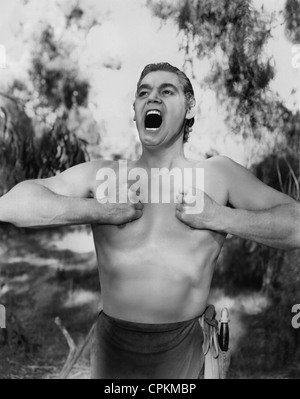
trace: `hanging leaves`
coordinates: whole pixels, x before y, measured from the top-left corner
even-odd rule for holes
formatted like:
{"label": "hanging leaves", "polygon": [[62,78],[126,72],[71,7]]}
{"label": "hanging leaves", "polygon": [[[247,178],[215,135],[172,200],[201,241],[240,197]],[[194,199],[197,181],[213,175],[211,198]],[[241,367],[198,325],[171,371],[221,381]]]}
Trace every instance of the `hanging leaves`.
{"label": "hanging leaves", "polygon": [[68,130],[65,118],[58,118],[55,123],[52,129],[44,134],[38,144],[39,150],[37,158],[38,168],[38,177],[43,178],[56,175],[57,172],[63,171],[88,159],[86,148],[87,143],[83,140],[76,137],[76,135]]}
{"label": "hanging leaves", "polygon": [[[205,79],[205,84],[216,90],[219,101],[227,105],[229,122],[233,131],[245,135],[250,134],[259,137],[264,118],[262,116],[264,109],[261,105],[267,101],[266,92],[274,75],[274,70],[270,60],[263,59],[263,52],[265,44],[270,36],[266,18],[253,8],[250,0],[237,0],[233,2],[226,0],[186,0],[174,3],[172,16],[177,23],[179,30],[184,32],[187,41],[183,47],[186,51],[187,60],[191,60],[190,50],[196,49],[197,55],[200,59],[209,58],[212,65],[211,72]],[[157,15],[165,18],[171,15],[169,0],[159,1],[152,0],[149,4]]]}
{"label": "hanging leaves", "polygon": [[35,151],[33,142],[34,138],[34,131],[30,120],[26,115],[21,105],[17,101],[0,92],[0,196],[17,183],[27,177],[32,178],[36,172]]}
{"label": "hanging leaves", "polygon": [[286,34],[289,40],[295,44],[299,44],[300,42],[300,1],[298,0],[287,0],[286,3],[284,13],[284,14],[286,22],[285,28],[286,26]]}
{"label": "hanging leaves", "polygon": [[5,193],[20,181],[37,178],[44,178],[56,175],[57,173],[77,164],[81,163],[89,159],[86,149],[87,143],[68,130],[65,118],[58,118],[53,127],[45,131],[41,138],[37,141],[31,121],[27,116],[21,104],[15,100],[5,95],[0,94],[0,195]]}

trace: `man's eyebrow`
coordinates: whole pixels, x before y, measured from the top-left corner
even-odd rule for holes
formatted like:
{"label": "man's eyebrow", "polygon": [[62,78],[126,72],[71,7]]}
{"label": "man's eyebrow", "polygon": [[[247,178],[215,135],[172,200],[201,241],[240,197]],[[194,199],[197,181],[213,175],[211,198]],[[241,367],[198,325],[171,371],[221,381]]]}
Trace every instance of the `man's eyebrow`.
{"label": "man's eyebrow", "polygon": [[149,89],[150,91],[151,87],[149,84],[143,84],[139,86],[138,91],[145,89]]}
{"label": "man's eyebrow", "polygon": [[162,89],[169,87],[171,87],[173,90],[178,92],[179,91],[177,87],[178,86],[173,85],[175,84],[169,83],[164,83],[159,87]]}
{"label": "man's eyebrow", "polygon": [[[174,84],[170,83],[164,83],[159,86],[159,89],[163,89],[167,87],[171,87],[173,90],[178,92],[179,91],[177,87]],[[143,90],[148,90],[152,89],[152,86],[148,84],[143,84],[139,86],[138,91]]]}

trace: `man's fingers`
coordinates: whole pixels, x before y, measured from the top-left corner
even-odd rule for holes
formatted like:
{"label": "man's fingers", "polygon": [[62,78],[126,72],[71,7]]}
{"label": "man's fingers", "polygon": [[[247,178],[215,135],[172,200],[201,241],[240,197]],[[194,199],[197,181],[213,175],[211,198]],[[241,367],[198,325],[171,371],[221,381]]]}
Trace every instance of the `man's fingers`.
{"label": "man's fingers", "polygon": [[180,220],[180,221],[185,223],[185,213],[181,211],[176,209],[176,210],[175,214],[178,220]]}
{"label": "man's fingers", "polygon": [[181,212],[184,210],[184,207],[182,203],[178,203],[176,206],[176,211]]}
{"label": "man's fingers", "polygon": [[187,205],[190,205],[194,204],[196,200],[195,196],[194,196],[191,194],[186,194],[183,198],[183,203]]}
{"label": "man's fingers", "polygon": [[143,215],[143,211],[141,210],[136,210],[133,220],[136,220],[142,217]]}
{"label": "man's fingers", "polygon": [[117,226],[119,227],[117,228],[122,229],[126,227],[126,223],[123,224]]}
{"label": "man's fingers", "polygon": [[176,209],[176,215],[180,220],[181,218],[181,216],[182,214],[180,210]]}
{"label": "man's fingers", "polygon": [[179,194],[184,195],[188,194],[188,193],[190,190],[190,188],[184,187],[183,187],[179,189]]}
{"label": "man's fingers", "polygon": [[143,203],[139,202],[136,204],[135,205],[135,209],[138,210],[143,210],[144,206]]}
{"label": "man's fingers", "polygon": [[183,204],[184,196],[183,194],[178,194],[176,198],[177,199],[177,203],[182,204]]}
{"label": "man's fingers", "polygon": [[179,189],[179,193],[176,198],[177,198],[177,202],[182,204],[191,205],[195,203],[196,199],[195,194],[196,194],[196,190],[192,187],[188,187],[184,188]]}
{"label": "man's fingers", "polygon": [[182,200],[181,197],[179,202],[179,198],[177,204],[176,209],[182,212],[184,212],[186,208],[194,204],[195,203],[195,199],[192,197],[187,199],[186,197],[182,197]]}

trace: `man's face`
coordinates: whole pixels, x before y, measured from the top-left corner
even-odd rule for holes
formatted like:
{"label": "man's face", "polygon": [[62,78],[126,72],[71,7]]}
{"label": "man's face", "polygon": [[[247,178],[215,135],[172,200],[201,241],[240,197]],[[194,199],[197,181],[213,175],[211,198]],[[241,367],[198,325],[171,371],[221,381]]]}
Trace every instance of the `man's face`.
{"label": "man's face", "polygon": [[177,75],[171,72],[159,71],[149,73],[142,81],[138,89],[135,102],[135,119],[142,144],[149,146],[156,146],[172,141],[183,133],[184,122],[187,110],[185,97],[182,86]]}

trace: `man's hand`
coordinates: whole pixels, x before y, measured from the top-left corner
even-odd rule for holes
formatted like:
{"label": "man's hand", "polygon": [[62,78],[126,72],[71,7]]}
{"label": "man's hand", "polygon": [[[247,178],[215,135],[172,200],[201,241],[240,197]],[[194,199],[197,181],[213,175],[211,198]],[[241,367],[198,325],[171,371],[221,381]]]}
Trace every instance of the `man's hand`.
{"label": "man's hand", "polygon": [[[139,195],[129,187],[127,183],[117,188],[115,193],[113,189],[110,196],[105,196],[101,198],[97,198],[97,201],[101,204],[103,216],[105,221],[101,220],[101,224],[117,225],[122,226],[126,224],[134,221],[142,217],[143,213],[143,204]],[[127,202],[121,202],[121,198]]]}
{"label": "man's hand", "polygon": [[115,225],[119,225],[121,226],[134,221],[142,217],[143,213],[143,203],[139,202],[135,204],[129,202],[124,204],[120,203],[113,204],[109,203],[98,205],[103,207],[103,212],[101,212],[104,216],[102,221],[101,219],[101,224]]}
{"label": "man's hand", "polygon": [[195,229],[204,229],[209,230],[220,231],[221,227],[219,223],[222,213],[222,206],[218,204],[210,197],[203,191],[198,189],[192,188],[191,190],[185,191],[181,191],[177,197],[176,217],[182,222],[191,227]]}

